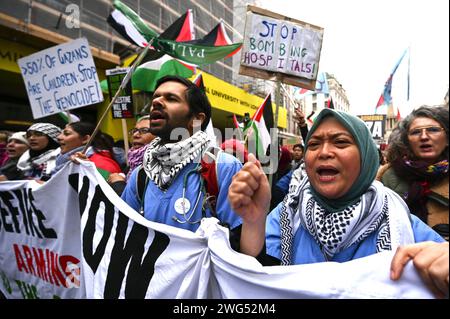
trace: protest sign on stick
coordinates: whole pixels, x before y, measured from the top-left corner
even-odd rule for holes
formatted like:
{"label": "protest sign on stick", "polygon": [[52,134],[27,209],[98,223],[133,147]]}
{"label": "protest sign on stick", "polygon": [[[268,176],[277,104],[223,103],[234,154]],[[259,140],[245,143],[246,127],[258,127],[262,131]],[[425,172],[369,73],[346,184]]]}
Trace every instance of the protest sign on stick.
{"label": "protest sign on stick", "polygon": [[34,119],[40,118],[62,112],[101,102],[103,101],[103,97],[96,69],[89,46],[88,41],[84,38],[80,38],[75,40],[43,50],[18,60],[18,63],[22,74],[29,99],[32,112]]}
{"label": "protest sign on stick", "polygon": [[240,74],[270,80],[278,80],[284,83],[313,90],[317,79],[323,35],[323,28],[260,8],[253,6],[248,6],[241,59]]}

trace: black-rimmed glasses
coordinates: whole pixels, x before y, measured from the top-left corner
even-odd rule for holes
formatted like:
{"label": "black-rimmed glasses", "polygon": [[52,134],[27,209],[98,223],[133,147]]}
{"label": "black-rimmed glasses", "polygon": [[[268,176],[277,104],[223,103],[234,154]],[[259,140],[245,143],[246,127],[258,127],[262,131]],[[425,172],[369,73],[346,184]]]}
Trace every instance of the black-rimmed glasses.
{"label": "black-rimmed glasses", "polygon": [[142,128],[135,128],[129,131],[129,135],[133,135],[138,132],[140,133],[138,134],[145,134],[150,133],[150,128],[145,128],[146,127]]}

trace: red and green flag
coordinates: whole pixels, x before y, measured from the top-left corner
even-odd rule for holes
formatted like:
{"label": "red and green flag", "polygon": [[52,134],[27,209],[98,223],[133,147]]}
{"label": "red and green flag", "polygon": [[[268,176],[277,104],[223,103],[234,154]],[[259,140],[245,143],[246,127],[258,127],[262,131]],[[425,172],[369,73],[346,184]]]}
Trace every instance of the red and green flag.
{"label": "red and green flag", "polygon": [[219,23],[215,28],[202,39],[194,40],[194,30],[192,14],[190,9],[159,35],[153,30],[131,9],[121,2],[116,0],[114,4],[115,9],[107,20],[115,30],[138,46],[144,46],[152,39],[152,49],[148,52],[142,63],[136,70],[132,77],[132,83],[133,89],[153,92],[157,79],[166,75],[178,75],[184,77],[189,77],[196,73],[196,65],[213,63],[220,59],[234,55],[240,48],[242,43],[232,44],[225,31],[223,23]]}
{"label": "red and green flag", "polygon": [[266,155],[267,148],[271,143],[270,128],[274,128],[273,110],[272,112],[271,94],[268,94],[260,106],[256,111],[248,124],[244,129],[244,133],[246,137],[249,141],[253,140],[255,144],[255,148],[258,156],[262,156]]}
{"label": "red and green flag", "polygon": [[[134,44],[144,47],[153,39],[152,47],[158,51],[169,55],[182,61],[196,65],[209,64],[233,54],[241,48],[242,43],[235,43],[223,45],[217,45],[216,42],[222,42],[226,40],[216,36],[216,40],[214,44],[210,44],[209,38],[202,41],[189,43],[183,42],[177,37],[166,38],[170,35],[164,34],[158,35],[155,31],[148,27],[145,22],[135,12],[120,1],[116,0],[114,4],[115,9],[121,13],[120,18],[120,22],[114,18],[115,24],[112,24],[113,27],[118,26],[125,26],[121,29],[116,29],[120,34],[127,37],[127,39],[132,39]],[[219,30],[216,34],[223,37],[223,32]],[[210,32],[213,37],[215,32]],[[114,15],[119,17],[119,14]]]}

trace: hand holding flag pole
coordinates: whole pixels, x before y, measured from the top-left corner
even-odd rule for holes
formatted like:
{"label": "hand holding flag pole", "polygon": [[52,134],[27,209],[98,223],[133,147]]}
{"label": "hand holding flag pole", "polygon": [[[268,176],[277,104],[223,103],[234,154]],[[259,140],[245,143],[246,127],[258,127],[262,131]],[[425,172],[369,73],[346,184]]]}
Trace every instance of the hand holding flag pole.
{"label": "hand holding flag pole", "polygon": [[136,68],[141,62],[143,58],[144,58],[153,42],[154,38],[152,38],[147,45],[134,62],[132,66],[126,75],[123,79],[120,86],[109,104],[100,118],[90,138],[81,153],[84,155],[91,144],[93,139],[96,135],[102,122],[116,100],[131,78],[132,75]]}

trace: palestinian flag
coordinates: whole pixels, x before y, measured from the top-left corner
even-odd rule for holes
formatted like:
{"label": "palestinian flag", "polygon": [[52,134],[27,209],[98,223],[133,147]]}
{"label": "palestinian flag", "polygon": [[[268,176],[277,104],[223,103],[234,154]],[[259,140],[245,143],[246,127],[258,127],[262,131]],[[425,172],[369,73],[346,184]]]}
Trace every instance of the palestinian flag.
{"label": "palestinian flag", "polygon": [[[127,25],[133,33],[146,32],[144,39],[149,40],[153,37],[154,42],[152,48],[158,48],[159,51],[149,51],[146,56],[143,63],[137,68],[132,77],[132,85],[134,89],[150,92],[154,90],[156,80],[165,75],[178,75],[184,77],[191,77],[196,71],[196,65],[208,63],[212,63],[220,59],[235,53],[241,47],[241,43],[228,45],[214,46],[215,44],[228,43],[230,42],[224,28],[223,23],[219,25],[206,36],[198,41],[201,44],[195,44],[194,37],[194,30],[192,12],[189,10],[158,36],[152,29],[153,33],[146,29],[146,24],[135,12],[119,1],[115,1],[114,6],[122,18],[120,25]],[[128,33],[120,32],[120,28],[118,32],[128,38],[132,38]],[[176,61],[164,55],[166,53],[179,60]],[[144,40],[132,41],[137,45]]]}
{"label": "palestinian flag", "polygon": [[[148,27],[147,23],[142,19],[130,8],[121,2],[119,1],[114,1],[114,6],[115,8],[108,17],[107,21],[111,26],[115,30],[123,37],[133,44],[144,48],[152,38],[158,37],[162,39],[171,40],[179,42],[194,40],[195,34],[193,23],[193,17],[192,10],[187,10],[187,12],[181,16],[162,33],[160,35],[155,31]],[[161,57],[166,53],[154,50],[150,50],[143,59],[143,63],[148,61],[155,60]]]}
{"label": "palestinian flag", "polygon": [[149,27],[145,21],[139,17],[137,13],[127,6],[120,1],[114,1],[113,5],[115,9],[111,13],[108,17],[107,22],[122,36],[130,42],[138,46],[142,47],[146,47],[151,39],[157,37],[158,33]]}
{"label": "palestinian flag", "polygon": [[195,85],[205,92],[205,87],[202,74],[200,71],[192,81]]}
{"label": "palestinian flag", "polygon": [[[159,35],[159,38],[168,40],[172,40],[178,42],[183,42],[190,41],[195,39],[195,31],[193,21],[193,17],[192,10],[189,9],[165,30]],[[156,51],[151,50],[147,53],[142,62],[143,63],[161,58],[166,54],[164,52]]]}
{"label": "palestinian flag", "polygon": [[[260,157],[265,155],[268,147],[271,143],[271,137],[269,133],[270,128],[274,128],[273,110],[272,112],[271,94],[268,94],[264,101],[256,111],[252,117],[247,127],[245,127],[244,132],[248,139],[254,141],[257,154]],[[248,149],[251,150],[250,146]]]}
{"label": "palestinian flag", "polygon": [[[147,61],[138,66],[132,76],[132,83],[133,89],[150,92],[154,91],[157,80],[166,75],[178,75],[187,78],[192,76],[196,70],[195,66],[175,59],[161,52],[150,51],[145,58]],[[167,28],[160,36],[161,38],[172,39],[176,41],[188,41],[194,39],[194,26],[192,22],[192,13],[190,9]],[[156,56],[157,60],[153,60]]]}
{"label": "palestinian flag", "polygon": [[171,56],[185,62],[197,65],[210,64],[215,62],[228,56],[241,48],[242,43],[235,43],[230,45],[216,46],[199,45],[183,42],[179,42],[157,38],[154,41],[154,46],[157,50],[162,51]]}
{"label": "palestinian flag", "polygon": [[184,64],[177,60],[172,58],[168,55],[164,55],[163,57],[154,61],[150,61],[140,65],[135,71],[132,77],[132,85],[133,89],[135,89],[149,92],[153,92],[155,88],[156,83],[158,79],[166,75],[178,75],[186,78],[190,77],[194,74],[193,70],[189,68]]}
{"label": "palestinian flag", "polygon": [[[123,26],[122,31],[118,27],[118,32],[128,39],[132,39],[134,44],[144,47],[153,39],[152,47],[161,52],[188,63],[197,65],[213,63],[238,51],[241,47],[243,43],[235,43],[224,45],[207,44],[207,38],[203,44],[180,42],[193,40],[184,37],[190,32],[174,32],[180,28],[177,23],[174,23],[173,31],[171,30],[158,36],[156,32],[147,26],[145,22],[131,9],[119,1],[115,0],[114,7],[122,14],[120,16],[121,20],[113,19],[113,27]],[[181,30],[186,30],[189,24],[192,19],[186,18],[181,25]],[[215,34],[221,37],[225,34],[219,30]],[[173,34],[177,34],[176,38],[167,39],[167,37],[175,35]],[[227,39],[220,39],[216,36],[217,41],[224,41]],[[137,32],[141,34],[142,38],[137,37]],[[214,32],[210,32],[213,38]],[[117,18],[120,15],[116,13]],[[223,26],[219,29],[223,30]]]}
{"label": "palestinian flag", "polygon": [[[187,42],[189,43],[198,45],[209,46],[225,46],[233,44],[226,31],[224,23],[223,23],[222,18],[219,23],[205,36],[200,39]],[[230,57],[238,52],[242,48],[240,47],[225,57]]]}

